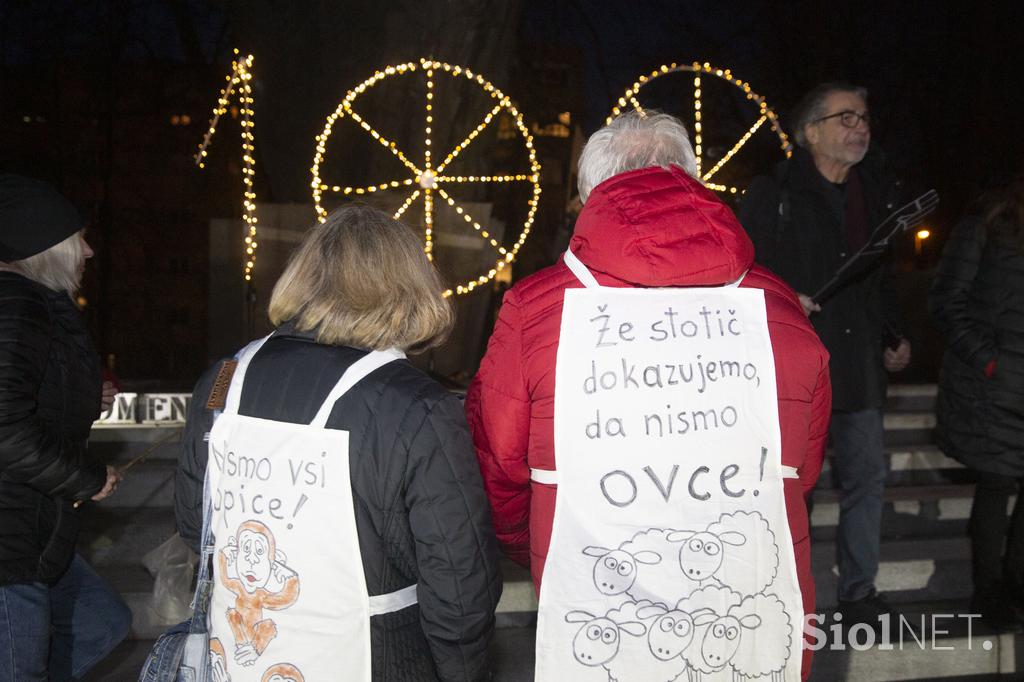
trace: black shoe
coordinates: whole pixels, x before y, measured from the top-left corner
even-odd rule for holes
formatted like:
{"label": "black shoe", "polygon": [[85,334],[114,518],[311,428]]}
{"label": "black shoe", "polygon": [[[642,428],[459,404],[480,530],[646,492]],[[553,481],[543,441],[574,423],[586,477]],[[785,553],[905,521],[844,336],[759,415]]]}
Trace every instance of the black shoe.
{"label": "black shoe", "polygon": [[866,597],[854,601],[839,600],[836,611],[842,614],[841,624],[847,630],[857,624],[863,624],[872,628],[878,635],[882,634],[882,621],[889,620],[889,633],[895,633],[901,626],[916,631],[914,624],[907,621],[901,624],[901,614],[887,602],[886,598],[874,591]]}

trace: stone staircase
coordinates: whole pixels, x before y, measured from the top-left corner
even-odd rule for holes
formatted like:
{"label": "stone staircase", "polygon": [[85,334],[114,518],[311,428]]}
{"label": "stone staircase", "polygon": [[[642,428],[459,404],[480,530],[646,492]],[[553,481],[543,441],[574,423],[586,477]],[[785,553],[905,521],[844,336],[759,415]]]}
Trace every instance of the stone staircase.
{"label": "stone staircase", "polygon": [[[973,492],[970,473],[933,446],[935,386],[931,385],[891,386],[885,425],[889,465],[882,538],[882,563],[877,585],[910,622],[927,625],[923,643],[905,636],[902,648],[896,640],[891,651],[877,646],[863,650],[826,648],[816,653],[812,680],[1024,679],[1024,638],[988,633],[978,619],[967,619],[971,589],[970,548],[966,533]],[[87,510],[79,550],[124,596],[135,616],[131,639],[93,674],[92,680],[133,681],[153,638],[168,626],[153,602],[154,580],[142,565],[141,557],[174,534],[173,481],[177,450],[175,431],[181,424],[96,428],[90,445],[102,459],[123,465],[152,446],[154,451],[128,472],[118,495]],[[495,649],[496,681],[532,680],[533,632],[536,616],[536,597],[527,571],[505,561],[505,589],[499,608]],[[838,497],[827,460],[814,496],[812,515],[812,562],[817,585],[818,611],[827,614],[835,604],[835,535],[838,516]],[[833,623],[827,615],[823,629]]]}

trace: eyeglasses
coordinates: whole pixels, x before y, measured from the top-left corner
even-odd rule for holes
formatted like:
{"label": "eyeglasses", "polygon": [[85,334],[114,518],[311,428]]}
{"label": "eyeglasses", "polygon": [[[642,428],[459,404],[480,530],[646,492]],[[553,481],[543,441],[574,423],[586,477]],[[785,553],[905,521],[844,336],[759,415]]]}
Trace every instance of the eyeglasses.
{"label": "eyeglasses", "polygon": [[870,127],[870,114],[866,112],[863,114],[850,110],[845,110],[816,119],[812,123],[816,124],[834,118],[839,118],[842,125],[847,128],[856,128],[862,119],[866,126]]}

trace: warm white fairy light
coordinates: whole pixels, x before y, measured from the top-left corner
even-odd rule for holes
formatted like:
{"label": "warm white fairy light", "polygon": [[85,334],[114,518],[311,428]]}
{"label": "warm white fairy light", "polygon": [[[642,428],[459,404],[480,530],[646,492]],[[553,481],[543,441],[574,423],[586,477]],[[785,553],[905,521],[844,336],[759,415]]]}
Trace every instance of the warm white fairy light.
{"label": "warm white fairy light", "polygon": [[508,252],[491,236],[489,232],[478,223],[463,207],[459,205],[442,189],[438,187],[437,192],[463,219],[467,223],[471,224],[476,231],[494,247],[501,256],[506,256]]}
{"label": "warm white fairy light", "polygon": [[[764,123],[769,122],[771,131],[779,138],[781,149],[788,159],[792,154],[793,148],[788,136],[783,130],[774,111],[770,108],[764,98],[753,91],[748,83],[734,76],[730,69],[719,69],[706,62],[702,64],[695,61],[693,64],[681,65],[674,63],[660,66],[649,74],[641,74],[617,101],[606,121],[608,123],[630,105],[643,115],[643,109],[637,98],[638,94],[643,87],[652,81],[667,74],[689,72],[694,74],[694,146],[698,176],[709,189],[736,194],[740,191],[737,187],[710,182],[711,178],[732,158]],[[710,75],[721,79],[735,86],[744,92],[746,98],[757,104],[760,118],[708,172],[702,174],[704,144],[703,140],[704,134],[702,93],[706,84],[701,77]]]}
{"label": "warm white fairy light", "polygon": [[240,50],[234,49],[235,59],[232,63],[232,72],[226,78],[227,83],[220,93],[207,130],[193,159],[200,169],[205,168],[205,159],[219,120],[226,113],[232,94],[237,96],[241,118],[241,145],[243,164],[243,215],[247,228],[244,243],[245,262],[244,267],[244,279],[251,282],[258,245],[256,238],[258,220],[255,213],[256,196],[253,185],[255,173],[254,102],[251,86],[253,55],[248,55],[243,59],[236,58]]}
{"label": "warm white fairy light", "polygon": [[[323,132],[317,136],[314,156],[311,168],[312,180],[310,185],[314,202],[320,221],[326,220],[327,212],[322,205],[323,193],[330,192],[348,196],[394,190],[411,186],[415,188],[393,215],[397,220],[419,199],[423,198],[424,232],[424,252],[432,259],[434,250],[435,196],[445,203],[495,249],[501,257],[488,272],[445,292],[445,296],[467,293],[491,280],[513,261],[529,234],[539,203],[541,166],[537,159],[532,137],[519,112],[508,97],[482,76],[464,67],[421,58],[418,63],[413,62],[385,67],[347,93],[335,111],[328,116]],[[424,73],[426,88],[423,165],[421,169],[392,141],[385,138],[353,109],[353,102],[368,89],[389,77],[411,74],[418,71]],[[411,178],[362,187],[331,185],[321,179],[320,174],[326,155],[327,142],[335,124],[344,116],[348,116],[401,161],[412,174]],[[503,246],[453,198],[441,188],[441,184],[484,183],[507,183],[526,182],[533,184],[532,196],[527,203],[527,215],[517,241],[510,247]],[[435,76],[441,75],[465,79],[475,83],[497,103],[467,136],[443,157],[433,151],[433,139],[436,86]],[[480,134],[503,111],[510,115],[524,142],[530,167],[529,173],[511,173],[474,176],[445,175],[444,171]]]}
{"label": "warm white fairy light", "polygon": [[403,203],[397,211],[393,215],[394,220],[398,220],[420,195],[421,190],[417,189],[412,192],[412,193]]}
{"label": "warm white fairy light", "polygon": [[767,119],[767,115],[762,115],[740,139],[716,164],[713,168],[701,177],[702,181],[706,183],[736,154]]}
{"label": "warm white fairy light", "polygon": [[702,106],[701,97],[701,79],[699,73],[694,78],[694,90],[695,146],[696,166],[697,176],[701,175],[703,155],[702,146],[702,129],[701,110]]}
{"label": "warm white fairy light", "polygon": [[436,177],[433,179],[435,183],[449,183],[453,182],[458,183],[487,182],[515,182],[519,181],[538,182],[538,175],[518,174],[516,175],[486,176],[446,176]]}
{"label": "warm white fairy light", "polygon": [[446,155],[445,159],[437,168],[438,175],[478,136],[481,131],[485,129],[493,119],[501,110],[504,102],[500,102],[491,109],[481,122],[463,141],[456,145],[452,151]]}

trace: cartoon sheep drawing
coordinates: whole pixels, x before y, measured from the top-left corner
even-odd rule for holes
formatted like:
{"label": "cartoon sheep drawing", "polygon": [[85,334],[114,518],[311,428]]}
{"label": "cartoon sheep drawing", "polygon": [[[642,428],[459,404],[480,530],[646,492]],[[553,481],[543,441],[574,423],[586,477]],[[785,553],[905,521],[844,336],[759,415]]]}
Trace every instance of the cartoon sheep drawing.
{"label": "cartoon sheep drawing", "polygon": [[772,682],[784,682],[786,667],[792,654],[794,630],[792,620],[781,600],[775,594],[756,594],[746,598],[738,605],[729,610],[729,615],[741,621],[755,613],[762,623],[752,632],[744,631],[739,639],[739,645],[730,662],[735,678],[739,679],[769,676]]}
{"label": "cartoon sheep drawing", "polygon": [[[608,672],[609,682],[673,682],[685,672],[687,663],[678,655],[692,638],[694,630],[692,619],[689,614],[679,613],[677,628],[675,619],[666,617],[667,609],[663,604],[653,604],[647,600],[637,603],[627,602],[609,615],[615,620],[623,619],[636,620],[642,623],[647,631],[647,637],[627,638],[623,641],[617,656],[605,666]],[[662,651],[662,658],[652,655],[651,636]],[[676,656],[666,655],[669,649],[676,651]],[[670,624],[667,633],[659,628]]]}
{"label": "cartoon sheep drawing", "polygon": [[[619,636],[615,653],[609,656],[607,648],[601,657],[590,651],[590,642],[594,642],[597,630],[590,630],[597,622],[589,620],[584,628],[590,632],[578,633],[574,642],[574,653],[576,660],[588,665],[596,665],[590,661],[602,660],[600,664],[607,672],[609,682],[674,682],[686,673],[687,663],[681,656],[683,649],[689,645],[695,632],[694,620],[691,614],[669,608],[662,604],[653,604],[646,600],[638,603],[627,602],[617,609],[607,612],[605,619],[620,626],[630,625],[630,630],[624,630],[632,635],[643,629],[647,636]],[[584,661],[580,660],[581,645],[586,656],[594,656]],[[587,641],[581,644],[576,643],[584,633]],[[602,627],[602,642],[606,633]]]}
{"label": "cartoon sheep drawing", "polygon": [[613,596],[627,592],[633,585],[636,580],[640,564],[654,565],[661,562],[662,558],[660,554],[652,551],[639,550],[634,553],[621,549],[608,549],[601,547],[589,546],[583,549],[583,555],[597,558],[593,571],[594,584],[602,595]]}
{"label": "cartoon sheep drawing", "polygon": [[643,620],[653,615],[653,622],[648,624],[648,647],[651,654],[659,660],[666,661],[679,657],[692,641],[696,626],[695,619],[703,613],[712,611],[704,609],[692,614],[688,613],[677,608],[670,609],[661,603],[637,609]]}
{"label": "cartoon sheep drawing", "polygon": [[614,659],[619,652],[622,637],[620,633],[626,633],[636,638],[646,634],[646,627],[640,621],[616,621],[611,616],[618,615],[615,609],[601,618],[580,609],[566,613],[565,620],[570,623],[582,622],[584,624],[575,635],[573,641],[573,654],[575,659],[583,665],[592,667],[603,666],[607,668],[607,664]]}
{"label": "cartoon sheep drawing", "polygon": [[[676,603],[676,610],[695,614],[695,631],[690,644],[682,650],[682,657],[690,669],[689,682],[704,682],[708,674],[717,680],[726,676],[713,674],[724,670],[724,666],[713,667],[705,664],[702,649],[704,640],[711,623],[720,616],[724,616],[741,603],[742,596],[726,587],[718,585],[709,585],[695,591],[689,596]],[[709,614],[712,618],[710,623],[707,619]]]}
{"label": "cartoon sheep drawing", "polygon": [[[762,592],[775,580],[779,565],[779,550],[775,534],[764,517],[759,512],[736,512],[731,514],[723,514],[718,520],[707,527],[706,532],[723,540],[727,537],[734,539],[741,536],[747,539],[744,543],[723,545],[719,565],[713,574],[716,580],[744,596],[748,596]],[[686,572],[686,562],[694,559],[693,555],[680,549],[680,564]]]}
{"label": "cartoon sheep drawing", "polygon": [[747,677],[771,676],[772,682],[784,682],[784,669],[790,656],[793,631],[791,619],[785,611],[783,603],[774,595],[759,594],[746,597],[724,587],[705,587],[679,603],[676,608],[694,613],[695,632],[690,644],[681,655],[690,667],[690,682],[704,682],[712,678],[741,680]]}
{"label": "cartoon sheep drawing", "polygon": [[[623,580],[624,592],[636,602],[647,601],[654,603],[672,604],[689,594],[700,586],[700,582],[687,579],[681,572],[676,558],[679,551],[679,544],[668,541],[668,536],[674,530],[653,528],[635,534],[633,538],[621,544],[618,549],[626,555],[642,558],[650,562],[639,565],[627,583]],[[609,594],[603,591],[596,565],[594,575],[596,588],[604,594]],[[655,555],[661,559],[657,562],[651,561]]]}
{"label": "cartoon sheep drawing", "polygon": [[[774,579],[778,571],[779,553],[774,534],[763,516],[757,512],[737,512],[723,515],[703,529],[649,529],[638,533],[614,550],[592,547],[585,548],[584,553],[598,558],[594,570],[594,584],[602,594],[611,595],[625,593],[635,601],[649,600],[653,603],[674,604],[702,587],[713,585],[726,585],[743,595],[750,595],[764,590]],[[606,566],[601,563],[610,558]]]}
{"label": "cartoon sheep drawing", "polygon": [[720,533],[714,533],[707,531],[675,531],[668,534],[668,541],[683,543],[678,553],[679,567],[687,578],[696,582],[712,579],[723,563],[725,546],[739,547],[746,543],[746,536],[737,531],[724,531]]}
{"label": "cartoon sheep drawing", "polygon": [[719,616],[713,613],[704,612],[694,621],[696,626],[707,625],[701,641],[700,652],[703,665],[711,671],[720,669],[730,662],[738,650],[743,629],[754,630],[762,625],[762,619],[756,614],[749,614],[740,619],[732,615]]}

